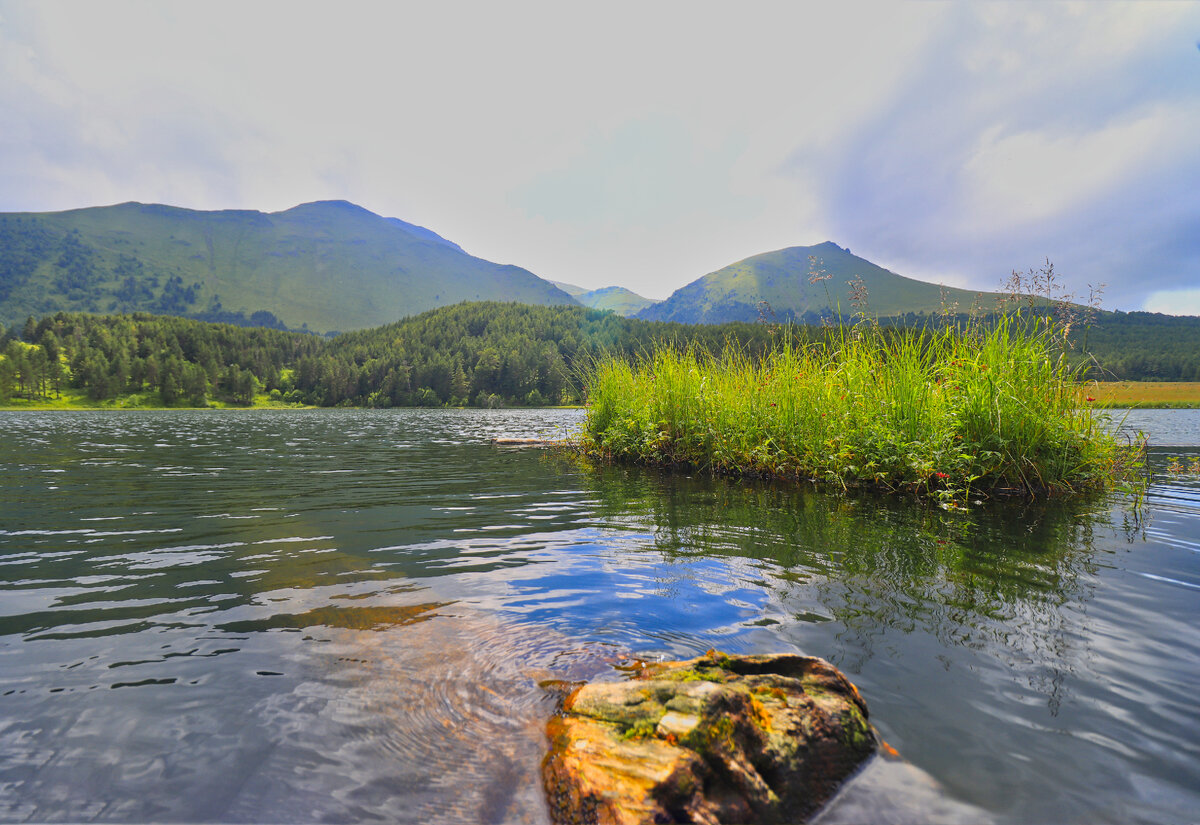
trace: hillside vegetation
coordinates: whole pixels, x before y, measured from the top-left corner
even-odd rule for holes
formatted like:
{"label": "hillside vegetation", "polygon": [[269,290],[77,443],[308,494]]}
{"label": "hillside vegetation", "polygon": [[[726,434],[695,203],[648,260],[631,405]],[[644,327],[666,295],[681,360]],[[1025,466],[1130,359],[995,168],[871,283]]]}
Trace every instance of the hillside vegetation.
{"label": "hillside vegetation", "polygon": [[[838,328],[735,323],[717,326],[647,322],[580,307],[541,307],[509,303],[471,302],[431,311],[380,327],[325,338],[315,335],[139,313],[107,316],[60,312],[0,334],[0,404],[61,404],[64,396],[84,402],[159,405],[251,404],[270,397],[277,403],[378,406],[464,404],[483,406],[580,402],[577,375],[598,355],[608,353],[630,360],[666,343],[716,354],[731,345],[753,360],[776,348],[784,334],[796,340],[822,341],[840,333]],[[1100,314],[1092,326],[1076,326],[1063,353],[1073,368],[1088,366],[1088,379],[1200,380],[1200,319],[1134,314]],[[994,319],[923,318],[929,329],[976,324],[986,329]],[[880,336],[905,336],[908,327],[883,324]]]}
{"label": "hillside vegetation", "polygon": [[656,302],[623,287],[613,286],[590,290],[572,284],[555,281],[550,282],[571,296],[580,304],[590,308],[614,312],[625,317],[632,317]]}
{"label": "hillside vegetation", "polygon": [[460,247],[426,229],[379,215],[340,200],[306,204],[275,213],[233,210],[205,212],[167,206],[133,203],[60,212],[0,214],[0,323],[12,325],[60,311],[104,313],[146,312],[323,332],[367,328],[467,300],[502,300],[544,305],[575,304],[570,296],[524,269],[492,263],[466,254]]}
{"label": "hillside vegetation", "polygon": [[619,315],[626,317],[632,317],[656,303],[625,288],[617,286],[611,286],[589,291],[574,296],[580,304],[595,309],[614,312]]}
{"label": "hillside vegetation", "polygon": [[966,328],[886,330],[865,320],[813,340],[787,332],[764,359],[752,359],[733,346],[720,353],[664,346],[638,359],[608,358],[587,375],[589,406],[582,445],[591,455],[667,467],[697,468],[713,472],[909,492],[959,503],[976,494],[1041,495],[1103,488],[1135,481],[1140,471],[1140,452],[1123,448],[1089,407],[1079,369],[1062,356],[1060,330],[1052,318],[1015,314]]}
{"label": "hillside vegetation", "polygon": [[630,357],[664,340],[718,349],[728,334],[760,354],[770,345],[770,335],[763,326],[696,327],[640,322],[581,307],[543,307],[506,303],[474,302],[436,310],[392,324],[328,339],[308,334],[238,326],[142,313],[108,316],[61,312],[26,324],[19,335],[8,340],[0,357],[0,404],[49,404],[72,389],[88,401],[101,404],[130,395],[138,405],[201,406],[214,402],[248,405],[264,396],[277,402],[329,406],[541,405],[579,402],[578,368],[604,351]]}
{"label": "hillside vegetation", "polygon": [[[946,310],[968,311],[981,294],[937,285],[900,276],[855,255],[833,243],[827,242],[813,246],[792,247],[749,257],[693,281],[664,300],[641,311],[636,317],[648,320],[719,324],[733,321],[754,322],[766,311],[777,321],[819,322],[822,317],[850,316],[847,284],[856,281],[869,297],[869,312],[878,316],[902,316],[908,313],[934,314]],[[982,293],[985,310],[995,308],[998,294]]]}

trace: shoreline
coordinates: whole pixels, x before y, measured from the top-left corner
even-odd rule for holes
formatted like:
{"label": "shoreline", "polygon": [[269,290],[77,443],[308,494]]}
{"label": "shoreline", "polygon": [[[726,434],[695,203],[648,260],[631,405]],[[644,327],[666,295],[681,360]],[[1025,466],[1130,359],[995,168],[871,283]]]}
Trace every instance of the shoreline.
{"label": "shoreline", "polygon": [[[258,404],[247,406],[236,405],[174,406],[151,405],[147,404],[125,405],[106,403],[79,404],[73,403],[29,403],[0,405],[0,412],[34,411],[41,412],[105,411],[112,412],[152,411],[254,411],[376,409],[416,409],[461,410],[486,409],[481,407],[429,407],[407,406],[379,407],[345,406],[320,407],[312,405],[296,404]],[[540,407],[504,407],[498,409],[513,410],[529,410],[550,409],[561,410],[586,409],[580,405],[553,405]]]}
{"label": "shoreline", "polygon": [[[1091,381],[1086,383],[1088,394],[1095,398],[1087,404],[1094,409],[1200,409],[1200,382],[1116,381],[1107,382]],[[102,401],[92,401],[80,393],[71,392],[58,399],[36,401],[23,399],[18,403],[0,404],[0,412],[28,410],[33,411],[68,410],[213,410],[230,409],[245,410],[268,409],[327,409],[319,406],[300,404],[274,403],[265,398],[249,406],[213,402],[203,406],[165,406],[160,403],[141,403],[146,396],[128,395]],[[584,409],[582,405],[547,405],[546,409]],[[449,409],[468,409],[468,407],[454,407]],[[406,409],[415,409],[419,407],[396,407]]]}

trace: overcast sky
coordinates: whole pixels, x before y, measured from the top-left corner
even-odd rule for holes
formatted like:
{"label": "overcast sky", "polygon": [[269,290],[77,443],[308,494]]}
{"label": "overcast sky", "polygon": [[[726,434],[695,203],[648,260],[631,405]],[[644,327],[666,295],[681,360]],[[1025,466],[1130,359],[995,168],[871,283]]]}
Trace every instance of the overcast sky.
{"label": "overcast sky", "polygon": [[658,299],[709,271],[758,252],[830,240],[903,275],[969,288],[998,289],[1010,272],[1052,260],[1067,288],[1086,296],[1089,284],[1106,283],[1105,308],[1200,313],[1200,2],[763,3],[365,2],[73,2],[0,0],[0,211],[49,211],[138,200],[204,209],[247,208],[275,211],[317,199],[341,199],[433,229],[479,256],[589,288],[617,284]]}

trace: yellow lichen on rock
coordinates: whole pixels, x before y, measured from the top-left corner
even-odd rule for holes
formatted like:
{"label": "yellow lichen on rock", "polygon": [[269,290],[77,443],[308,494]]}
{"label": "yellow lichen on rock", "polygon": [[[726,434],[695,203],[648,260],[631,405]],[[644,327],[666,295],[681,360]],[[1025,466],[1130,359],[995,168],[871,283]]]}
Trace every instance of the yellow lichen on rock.
{"label": "yellow lichen on rock", "polygon": [[558,823],[796,822],[812,814],[877,746],[861,696],[843,675],[823,660],[799,656],[730,656],[714,651],[691,661],[645,665],[629,681],[593,683],[574,691],[547,729],[552,744],[544,765],[544,778],[552,815]]}

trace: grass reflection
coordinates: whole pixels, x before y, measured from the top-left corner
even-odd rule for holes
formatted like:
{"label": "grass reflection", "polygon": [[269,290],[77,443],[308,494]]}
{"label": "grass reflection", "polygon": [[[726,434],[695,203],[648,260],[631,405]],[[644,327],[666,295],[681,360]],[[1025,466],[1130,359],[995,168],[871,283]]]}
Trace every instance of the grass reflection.
{"label": "grass reflection", "polygon": [[356,607],[325,606],[295,614],[279,613],[263,619],[232,622],[217,626],[221,630],[232,633],[249,633],[277,629],[302,629],[318,626],[355,630],[381,630],[426,621],[438,615],[437,610],[450,604],[444,601],[412,605],[384,605]]}
{"label": "grass reflection", "polygon": [[688,478],[629,467],[595,466],[585,473],[595,487],[597,512],[610,523],[640,522],[651,527],[653,538],[643,550],[660,554],[667,564],[694,563],[698,557],[727,560],[725,570],[741,586],[763,587],[791,623],[833,622],[847,659],[841,666],[859,671],[888,634],[931,637],[944,647],[978,650],[1025,675],[1031,687],[1046,696],[1054,713],[1062,699],[1063,674],[1079,656],[1081,607],[1092,598],[1102,554],[1095,549],[1097,536],[1112,530],[1108,499],[997,503],[956,511],[888,496],[845,497],[805,487],[707,477]]}

